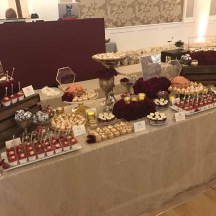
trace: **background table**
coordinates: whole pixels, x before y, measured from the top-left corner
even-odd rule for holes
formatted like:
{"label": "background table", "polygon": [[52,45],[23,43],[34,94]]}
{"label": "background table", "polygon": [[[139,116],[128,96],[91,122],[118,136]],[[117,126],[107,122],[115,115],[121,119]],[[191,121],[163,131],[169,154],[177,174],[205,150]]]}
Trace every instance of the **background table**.
{"label": "background table", "polygon": [[166,57],[168,56],[173,60],[177,59],[181,59],[181,56],[186,54],[190,52],[187,50],[181,50],[175,49],[177,50],[166,50],[161,52],[161,62],[166,62]]}
{"label": "background table", "polygon": [[[72,153],[12,171],[4,173],[0,180],[0,216],[26,215],[37,216],[57,216],[62,215],[67,216],[71,215],[82,216],[132,216],[137,215],[149,209],[154,208],[171,199],[177,194],[196,186],[207,182],[211,179],[216,177],[216,153],[215,134],[216,108],[190,117],[185,121],[177,123],[173,122],[173,111],[167,111],[168,121],[166,125],[157,127],[148,125],[146,131],[117,138],[92,145],[85,144],[85,136],[78,139],[84,148],[76,153]],[[92,107],[100,103],[101,99],[92,103]]]}

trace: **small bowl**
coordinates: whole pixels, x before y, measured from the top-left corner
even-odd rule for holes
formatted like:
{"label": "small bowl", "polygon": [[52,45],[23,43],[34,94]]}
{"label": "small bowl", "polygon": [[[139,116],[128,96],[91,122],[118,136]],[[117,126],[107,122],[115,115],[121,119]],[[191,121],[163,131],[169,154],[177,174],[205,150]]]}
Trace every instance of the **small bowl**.
{"label": "small bowl", "polygon": [[191,62],[191,66],[197,66],[198,64],[198,60],[192,60]]}

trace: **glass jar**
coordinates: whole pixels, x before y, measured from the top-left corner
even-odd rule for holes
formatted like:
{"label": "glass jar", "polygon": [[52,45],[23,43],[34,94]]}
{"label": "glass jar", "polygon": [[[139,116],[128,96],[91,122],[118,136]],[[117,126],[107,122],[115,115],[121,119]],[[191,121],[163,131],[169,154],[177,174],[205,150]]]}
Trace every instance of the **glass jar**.
{"label": "glass jar", "polygon": [[87,113],[87,117],[88,125],[90,129],[94,129],[97,128],[98,124],[95,112],[91,111],[88,111]]}

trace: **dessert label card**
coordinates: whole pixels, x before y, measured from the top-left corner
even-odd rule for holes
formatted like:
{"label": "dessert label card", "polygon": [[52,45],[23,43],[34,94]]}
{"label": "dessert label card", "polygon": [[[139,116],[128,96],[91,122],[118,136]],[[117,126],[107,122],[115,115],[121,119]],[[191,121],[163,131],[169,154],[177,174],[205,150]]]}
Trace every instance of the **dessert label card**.
{"label": "dessert label card", "polygon": [[81,125],[77,126],[73,126],[73,132],[75,137],[80,136],[86,134],[86,130],[85,125]]}
{"label": "dessert label card", "polygon": [[22,90],[26,98],[27,97],[35,94],[35,92],[32,85],[22,88]]}
{"label": "dessert label card", "polygon": [[183,111],[181,112],[175,113],[175,116],[176,122],[182,121],[186,119],[185,116],[185,112]]}
{"label": "dessert label card", "polygon": [[20,138],[16,138],[5,142],[6,148],[9,148],[17,146],[21,144],[21,139]]}
{"label": "dessert label card", "polygon": [[143,121],[139,121],[134,123],[134,131],[137,132],[143,131],[146,130],[146,127],[144,119]]}

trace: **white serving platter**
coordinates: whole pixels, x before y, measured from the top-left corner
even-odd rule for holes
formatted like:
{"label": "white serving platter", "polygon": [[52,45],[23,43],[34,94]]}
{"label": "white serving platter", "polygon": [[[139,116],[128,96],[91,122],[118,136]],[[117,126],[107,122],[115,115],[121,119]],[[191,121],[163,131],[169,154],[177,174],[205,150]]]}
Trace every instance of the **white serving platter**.
{"label": "white serving platter", "polygon": [[5,162],[9,164],[10,166],[9,168],[4,170],[4,171],[8,171],[18,168],[29,165],[29,164],[33,164],[38,162],[52,158],[62,155],[72,152],[76,151],[81,149],[83,147],[79,144],[78,143],[77,147],[72,149],[72,147],[70,150],[59,152],[61,153],[55,153],[54,151],[54,154],[49,156],[46,154],[45,153],[45,157],[41,158],[37,158],[36,160],[32,161],[27,160],[27,162],[26,163],[22,163],[22,165],[19,161],[17,165],[11,165],[10,164],[7,157],[6,152],[2,152],[1,154],[1,158],[4,159]]}

